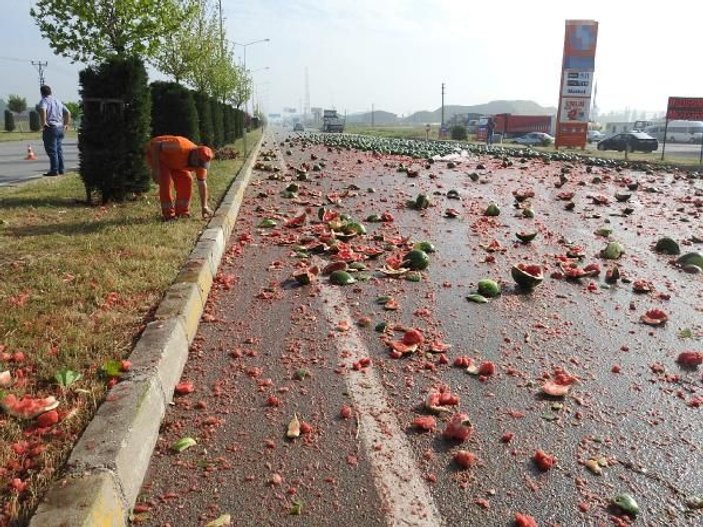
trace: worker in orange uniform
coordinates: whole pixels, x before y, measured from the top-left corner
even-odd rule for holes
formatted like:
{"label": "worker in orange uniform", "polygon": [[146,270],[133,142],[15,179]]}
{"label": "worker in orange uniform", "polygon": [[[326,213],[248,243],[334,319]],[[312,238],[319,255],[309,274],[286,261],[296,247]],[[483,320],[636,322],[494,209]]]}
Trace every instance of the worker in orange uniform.
{"label": "worker in orange uniform", "polygon": [[[199,146],[182,136],[163,135],[155,137],[150,141],[147,147],[147,162],[151,169],[153,178],[159,185],[162,214],[165,221],[177,218],[190,217],[190,204],[192,193],[192,177],[191,172],[195,172],[201,204],[202,217],[206,218],[212,214],[208,204],[208,189],[206,181],[209,163],[213,156],[212,150],[206,146]],[[174,186],[175,188],[175,203],[174,200]]]}

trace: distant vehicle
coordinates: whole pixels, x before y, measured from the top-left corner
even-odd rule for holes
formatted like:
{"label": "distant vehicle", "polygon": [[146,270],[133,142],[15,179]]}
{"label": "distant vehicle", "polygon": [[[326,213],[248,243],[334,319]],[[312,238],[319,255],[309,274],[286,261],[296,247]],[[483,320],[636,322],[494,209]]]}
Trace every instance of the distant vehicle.
{"label": "distant vehicle", "polygon": [[587,137],[588,142],[598,142],[605,138],[606,136],[607,135],[602,132],[597,130],[593,130],[588,132]]}
{"label": "distant vehicle", "polygon": [[640,132],[645,132],[646,127],[656,124],[652,121],[644,120],[636,120],[633,126],[631,131]]}
{"label": "distant vehicle", "polygon": [[[521,136],[531,132],[542,132],[547,133],[551,130],[552,124],[552,116],[546,115],[515,115],[507,113],[497,114],[492,116],[495,124],[493,141],[494,143],[501,142],[496,138],[500,135],[501,138],[509,138]],[[471,121],[467,122],[467,130],[474,129],[476,134],[476,140],[482,142],[486,140],[488,115],[478,120],[474,125]]]}
{"label": "distant vehicle", "polygon": [[657,150],[659,145],[657,139],[644,132],[624,132],[609,137],[598,142],[597,149],[602,151],[606,150],[629,151],[627,152],[641,151],[646,153],[650,153]]}
{"label": "distant vehicle", "polygon": [[342,117],[339,116],[336,110],[323,110],[323,120],[322,127],[321,131],[325,133],[341,133],[344,131],[345,121]]}
{"label": "distant vehicle", "polygon": [[703,139],[703,121],[693,121],[671,120],[667,126],[663,122],[647,126],[643,131],[660,141],[664,141],[664,134],[666,130],[666,138],[667,142],[693,143],[700,144]]}
{"label": "distant vehicle", "polygon": [[298,122],[294,124],[293,131],[304,131],[304,127],[303,123],[299,122]]}
{"label": "distant vehicle", "polygon": [[554,137],[546,133],[540,132],[531,132],[516,138],[515,137],[514,141],[519,144],[531,146],[547,146],[554,143]]}

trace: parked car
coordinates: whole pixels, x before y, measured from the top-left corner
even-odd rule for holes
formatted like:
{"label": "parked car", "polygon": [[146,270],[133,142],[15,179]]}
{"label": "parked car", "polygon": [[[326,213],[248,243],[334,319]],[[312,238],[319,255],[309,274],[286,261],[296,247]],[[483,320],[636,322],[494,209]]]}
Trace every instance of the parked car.
{"label": "parked car", "polygon": [[524,135],[514,139],[515,142],[519,144],[533,146],[546,146],[550,145],[554,143],[554,137],[546,133],[540,132],[531,132]]}
{"label": "parked car", "polygon": [[598,142],[597,149],[602,151],[605,150],[630,151],[628,152],[640,151],[650,153],[658,149],[658,140],[643,132],[625,132],[610,136]]}
{"label": "parked car", "polygon": [[594,142],[598,142],[604,139],[605,139],[606,135],[602,132],[597,130],[593,130],[588,132],[587,137],[588,142],[590,143]]}
{"label": "parked car", "polygon": [[303,123],[299,122],[297,124],[296,122],[293,128],[293,131],[304,131],[304,127]]}

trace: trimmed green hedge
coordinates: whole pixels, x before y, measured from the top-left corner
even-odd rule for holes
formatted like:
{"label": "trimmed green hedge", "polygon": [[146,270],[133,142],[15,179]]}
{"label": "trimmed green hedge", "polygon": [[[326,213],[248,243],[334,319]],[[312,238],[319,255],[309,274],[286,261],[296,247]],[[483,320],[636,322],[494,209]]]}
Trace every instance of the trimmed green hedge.
{"label": "trimmed green hedge", "polygon": [[213,128],[214,132],[213,137],[213,143],[215,147],[222,147],[225,143],[225,133],[224,126],[223,105],[215,99],[211,99],[211,109],[213,120]]}
{"label": "trimmed green hedge", "polygon": [[214,146],[214,130],[212,108],[209,96],[207,94],[200,92],[194,92],[193,95],[197,111],[201,143],[208,146]]}
{"label": "trimmed green hedge", "polygon": [[136,58],[113,58],[104,63],[82,70],[79,75],[83,112],[79,145],[80,175],[85,187],[88,201],[92,201],[93,194],[99,191],[102,203],[110,201],[122,201],[132,194],[146,192],[151,186],[151,177],[144,158],[144,148],[150,137],[151,127],[151,97],[147,82],[147,75],[143,62]]}
{"label": "trimmed green hedge", "polygon": [[4,112],[4,128],[6,132],[11,132],[15,130],[15,123],[14,114],[10,110],[6,109]]}
{"label": "trimmed green hedge", "polygon": [[36,132],[41,131],[41,124],[39,115],[36,110],[31,110],[29,113],[29,126],[31,131]]}
{"label": "trimmed green hedge", "polygon": [[150,88],[152,100],[151,118],[152,122],[152,136],[173,135],[186,137],[195,143],[199,143],[201,139],[200,135],[198,113],[192,91],[174,82],[157,81],[150,84]]}

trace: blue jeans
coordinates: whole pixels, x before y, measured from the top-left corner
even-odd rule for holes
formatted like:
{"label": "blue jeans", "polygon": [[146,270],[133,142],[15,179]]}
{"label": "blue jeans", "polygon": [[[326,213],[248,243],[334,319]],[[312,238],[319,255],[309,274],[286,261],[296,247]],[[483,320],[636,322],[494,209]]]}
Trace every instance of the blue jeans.
{"label": "blue jeans", "polygon": [[64,162],[62,148],[62,143],[64,136],[64,125],[59,125],[57,126],[48,126],[43,129],[42,137],[46,153],[49,157],[50,165],[49,173],[54,174],[64,174]]}

